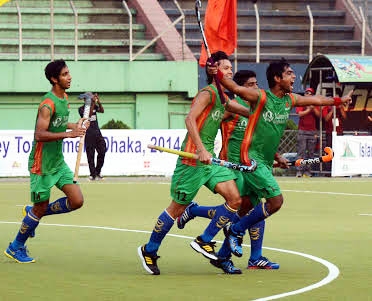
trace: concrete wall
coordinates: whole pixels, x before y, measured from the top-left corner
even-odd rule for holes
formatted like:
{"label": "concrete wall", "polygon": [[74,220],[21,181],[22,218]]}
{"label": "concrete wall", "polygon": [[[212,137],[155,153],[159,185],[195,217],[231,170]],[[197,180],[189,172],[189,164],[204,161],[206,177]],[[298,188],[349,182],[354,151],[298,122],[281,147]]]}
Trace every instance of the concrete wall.
{"label": "concrete wall", "polygon": [[[85,61],[81,62],[66,62],[73,78],[71,87],[68,91],[71,108],[71,120],[78,119],[77,109],[82,103],[76,98],[81,92],[90,91],[99,93],[105,108],[105,113],[98,115],[100,126],[112,119],[121,120],[132,128],[143,129],[151,129],[184,128],[184,117],[187,113],[190,105],[190,100],[196,94],[198,87],[197,62],[108,62]],[[37,107],[43,94],[51,87],[44,75],[45,62],[27,62],[1,61],[0,66],[3,75],[0,84],[0,129],[33,129],[34,125]]]}

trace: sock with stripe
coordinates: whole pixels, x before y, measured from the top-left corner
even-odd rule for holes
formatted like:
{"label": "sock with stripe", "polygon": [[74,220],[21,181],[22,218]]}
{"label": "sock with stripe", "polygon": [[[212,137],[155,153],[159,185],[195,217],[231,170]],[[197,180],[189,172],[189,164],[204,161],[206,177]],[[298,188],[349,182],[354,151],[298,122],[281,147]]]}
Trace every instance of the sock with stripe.
{"label": "sock with stripe", "polygon": [[235,215],[236,217],[237,210],[230,208],[225,202],[225,204],[218,206],[216,206],[216,210],[214,216],[202,235],[200,236],[203,241],[206,242],[210,242],[221,229],[226,226],[227,223],[234,219]]}
{"label": "sock with stripe", "polygon": [[161,243],[164,238],[168,232],[169,232],[173,225],[175,220],[170,216],[166,210],[164,210],[158,218],[157,223],[156,223],[149,240],[145,247],[145,251],[150,254],[155,255],[160,246]]}
{"label": "sock with stripe", "polygon": [[[228,240],[225,238],[222,245],[217,254],[217,257],[220,258],[230,258],[231,256],[231,251]],[[232,223],[236,223],[237,222],[241,219],[240,218],[238,214],[235,214],[234,219],[233,217]]]}
{"label": "sock with stripe", "polygon": [[52,203],[49,204],[44,216],[58,214],[67,213],[73,211],[70,207],[67,197],[63,197],[58,199]]}
{"label": "sock with stripe", "polygon": [[254,207],[253,210],[251,210],[249,214],[243,217],[242,217],[240,221],[232,225],[230,229],[231,229],[233,233],[245,233],[245,231],[255,224],[262,220],[266,219],[271,214],[267,211],[266,204],[267,203],[260,203]]}
{"label": "sock with stripe", "polygon": [[263,240],[265,228],[265,220],[263,220],[250,227],[249,230],[250,239],[251,247],[251,251],[250,260],[256,260],[262,256],[262,250]]}
{"label": "sock with stripe", "polygon": [[197,205],[199,206],[194,206],[190,208],[190,214],[195,217],[202,217],[212,219],[214,216],[216,212],[216,208],[219,206],[201,206]]}
{"label": "sock with stripe", "polygon": [[30,234],[33,230],[35,230],[39,223],[39,218],[37,217],[30,210],[24,218],[22,222],[21,226],[16,236],[15,240],[11,243],[11,247],[13,250],[17,250],[21,247],[23,247]]}

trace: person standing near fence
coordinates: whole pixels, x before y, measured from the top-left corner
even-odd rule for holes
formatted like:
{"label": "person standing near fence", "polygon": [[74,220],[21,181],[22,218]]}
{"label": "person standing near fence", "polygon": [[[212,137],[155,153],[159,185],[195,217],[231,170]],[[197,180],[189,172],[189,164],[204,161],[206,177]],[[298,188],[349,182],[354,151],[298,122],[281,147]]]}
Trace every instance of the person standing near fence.
{"label": "person standing near fence", "polygon": [[[335,125],[337,135],[339,136],[343,135],[343,122],[347,117],[346,109],[344,105],[339,105],[337,106],[325,106],[322,111],[322,115],[323,119],[325,122],[326,142],[326,146],[333,148],[332,147],[332,138],[333,140],[332,133]],[[324,163],[326,171],[331,172],[332,162],[326,162],[328,163]],[[336,113],[335,119],[334,116],[334,108]]]}
{"label": "person standing near fence", "polygon": [[[102,104],[97,93],[94,94],[90,92],[86,92],[91,96],[92,102],[92,114],[90,118],[90,126],[86,133],[85,138],[85,145],[87,157],[90,173],[89,180],[93,181],[96,180],[102,180],[104,179],[101,174],[101,170],[103,166],[106,152],[106,144],[101,132],[98,124],[97,113],[104,113],[104,109]],[[81,117],[83,116],[84,110],[84,105],[78,108],[78,110]],[[97,150],[97,161],[95,164],[95,153]]]}
{"label": "person standing near fence", "polygon": [[[310,105],[305,107],[296,107],[296,112],[299,117],[299,122],[297,136],[297,157],[300,158],[306,159],[314,157],[315,150],[316,146],[317,134],[316,121],[320,116],[319,110],[316,110],[314,106]],[[299,166],[295,169],[297,169],[296,177],[312,177],[310,165],[305,165],[303,166]],[[316,93],[313,88],[306,88],[304,95],[305,97],[312,96]]]}

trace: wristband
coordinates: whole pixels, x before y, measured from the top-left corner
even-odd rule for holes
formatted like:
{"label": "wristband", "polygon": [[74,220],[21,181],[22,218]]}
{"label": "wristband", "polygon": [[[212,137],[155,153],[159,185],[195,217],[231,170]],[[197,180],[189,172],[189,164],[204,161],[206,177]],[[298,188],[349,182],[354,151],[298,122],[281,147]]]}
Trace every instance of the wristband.
{"label": "wristband", "polygon": [[338,106],[342,104],[341,98],[339,97],[333,97],[334,103],[333,105],[336,106]]}
{"label": "wristband", "polygon": [[219,81],[221,81],[224,76],[224,75],[218,68],[217,75],[216,76]]}

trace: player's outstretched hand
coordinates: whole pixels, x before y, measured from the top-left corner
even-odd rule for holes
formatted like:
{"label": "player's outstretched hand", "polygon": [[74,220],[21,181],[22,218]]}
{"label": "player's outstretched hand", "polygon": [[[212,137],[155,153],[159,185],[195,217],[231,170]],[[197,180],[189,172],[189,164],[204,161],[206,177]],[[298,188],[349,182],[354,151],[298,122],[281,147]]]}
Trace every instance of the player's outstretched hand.
{"label": "player's outstretched hand", "polygon": [[288,162],[289,164],[289,160],[280,155],[278,155],[275,159],[275,161],[278,163],[274,164],[274,167],[278,167],[284,169],[288,169],[289,167]]}
{"label": "player's outstretched hand", "polygon": [[349,93],[341,98],[341,101],[344,106],[348,106],[352,101],[352,97],[351,97],[354,91],[352,90],[350,91],[349,92]]}

